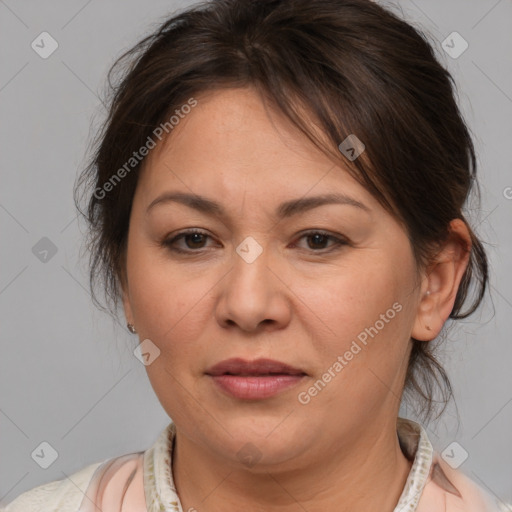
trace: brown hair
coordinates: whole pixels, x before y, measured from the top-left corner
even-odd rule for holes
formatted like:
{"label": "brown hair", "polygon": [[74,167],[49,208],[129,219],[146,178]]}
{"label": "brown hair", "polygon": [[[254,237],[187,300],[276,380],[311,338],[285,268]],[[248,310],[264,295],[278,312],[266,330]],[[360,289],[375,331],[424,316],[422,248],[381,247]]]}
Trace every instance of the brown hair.
{"label": "brown hair", "polygon": [[[196,5],[164,21],[156,30],[118,58],[109,72],[110,95],[108,116],[95,140],[94,156],[76,184],[75,201],[80,212],[79,192],[82,188],[88,202],[84,215],[89,223],[90,283],[94,303],[104,311],[93,289],[101,283],[111,313],[118,309],[131,206],[141,162],[127,170],[126,162],[182,104],[194,95],[223,88],[253,86],[329,156],[348,165],[351,173],[406,229],[419,268],[423,268],[447,234],[448,222],[458,217],[466,222],[461,210],[474,184],[481,199],[476,179],[476,160],[472,139],[456,103],[453,77],[437,60],[426,36],[396,15],[370,0],[218,0]],[[420,409],[425,419],[430,419],[436,382],[443,393],[445,406],[453,395],[448,377],[434,355],[434,343],[414,340],[405,383],[405,393],[415,392],[423,403]],[[474,312],[484,298],[488,277],[487,257],[481,242],[469,227],[472,243],[470,261],[458,290],[450,319],[462,319]],[[349,163],[336,147],[350,134],[355,134],[366,146],[363,155]],[[466,312],[461,310],[476,279],[477,288]],[[106,185],[124,165],[123,177],[111,186]],[[119,77],[113,80],[114,72],[125,66]],[[313,118],[323,136],[311,124]]]}

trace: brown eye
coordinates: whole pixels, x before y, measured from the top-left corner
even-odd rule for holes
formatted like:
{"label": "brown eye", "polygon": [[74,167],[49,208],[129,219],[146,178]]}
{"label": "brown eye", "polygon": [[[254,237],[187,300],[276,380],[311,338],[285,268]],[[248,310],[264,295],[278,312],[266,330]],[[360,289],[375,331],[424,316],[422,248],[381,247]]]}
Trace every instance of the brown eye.
{"label": "brown eye", "polygon": [[[318,252],[322,251],[328,252],[332,249],[335,249],[340,246],[349,244],[346,240],[322,231],[312,231],[302,235],[299,239],[307,239],[307,248],[313,250],[313,252]],[[326,244],[330,241],[332,242],[331,247],[326,248]]]}
{"label": "brown eye", "polygon": [[[205,237],[207,236],[201,233],[189,233],[191,234],[186,234],[182,237],[186,244],[188,248],[202,248],[201,244],[205,242]],[[199,245],[200,247],[197,246]]]}
{"label": "brown eye", "polygon": [[[330,237],[327,237],[329,236],[323,234],[317,233],[318,234],[308,235],[307,237],[308,241],[312,242],[313,247],[309,246],[312,248],[321,249],[325,248],[324,245],[328,242]],[[319,245],[321,246],[323,247],[319,247]]]}
{"label": "brown eye", "polygon": [[[205,248],[205,241],[211,237],[202,231],[192,230],[183,232],[170,239],[162,241],[162,245],[176,252],[186,253],[187,252],[197,252],[196,250]],[[184,241],[185,245],[180,247],[176,243],[182,240]]]}

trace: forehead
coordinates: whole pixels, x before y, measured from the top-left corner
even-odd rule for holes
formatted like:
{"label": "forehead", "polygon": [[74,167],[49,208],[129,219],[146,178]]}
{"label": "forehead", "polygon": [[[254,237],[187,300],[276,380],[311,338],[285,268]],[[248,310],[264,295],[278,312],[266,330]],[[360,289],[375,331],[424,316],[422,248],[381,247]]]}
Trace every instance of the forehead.
{"label": "forehead", "polygon": [[140,186],[150,197],[166,187],[178,188],[183,191],[225,199],[237,197],[242,193],[248,198],[254,196],[265,202],[278,197],[282,199],[337,192],[353,196],[374,207],[378,206],[375,199],[350,175],[341,156],[337,164],[317,147],[281,113],[270,107],[254,89],[248,88],[222,90],[195,96],[197,104],[188,114],[183,115],[167,137],[152,150],[146,158],[140,178]]}

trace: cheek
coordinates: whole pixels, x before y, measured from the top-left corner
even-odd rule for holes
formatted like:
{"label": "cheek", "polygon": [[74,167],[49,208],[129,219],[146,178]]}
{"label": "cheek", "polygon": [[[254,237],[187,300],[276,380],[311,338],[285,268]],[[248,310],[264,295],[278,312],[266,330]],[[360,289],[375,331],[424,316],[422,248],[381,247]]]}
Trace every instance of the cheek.
{"label": "cheek", "polygon": [[379,319],[379,315],[386,312],[400,296],[401,282],[393,270],[380,263],[373,262],[373,267],[366,259],[366,264],[360,263],[349,268],[338,269],[329,275],[327,279],[311,281],[295,280],[293,287],[293,291],[300,300],[304,314],[309,310],[307,317],[311,317],[314,312],[320,331],[329,338],[346,339],[356,334],[365,327],[372,324]]}
{"label": "cheek", "polygon": [[177,343],[186,349],[187,342],[199,338],[204,320],[208,318],[208,290],[212,287],[206,279],[196,279],[177,265],[170,262],[160,255],[155,255],[155,249],[143,248],[137,251],[134,250],[128,259],[128,272],[130,288],[130,300],[131,306],[138,331],[142,337],[151,339],[156,345],[168,352],[173,352],[173,348]]}
{"label": "cheek", "polygon": [[348,363],[342,372],[347,376],[357,372],[357,379],[363,378],[361,372],[367,374],[370,367],[383,371],[384,375],[390,377],[402,364],[403,355],[406,348],[414,314],[410,297],[414,267],[406,252],[395,254],[388,253],[387,257],[377,257],[378,254],[387,255],[384,251],[371,250],[359,257],[350,268],[339,269],[323,282],[297,283],[293,290],[302,300],[301,310],[298,314],[310,332],[315,351],[321,355],[321,364],[318,368],[319,373],[325,371],[333,365],[339,356],[347,356]]}
{"label": "cheek", "polygon": [[209,287],[197,280],[191,279],[183,272],[177,271],[176,266],[149,258],[149,250],[144,254],[140,254],[132,259],[130,279],[130,297],[134,318],[141,341],[148,339],[157,346],[160,351],[159,355],[146,369],[149,380],[162,406],[173,418],[179,410],[193,411],[196,406],[191,396],[183,389],[192,389],[197,369],[198,354],[197,343],[204,329],[204,323],[208,317],[206,313],[208,298],[204,296]]}

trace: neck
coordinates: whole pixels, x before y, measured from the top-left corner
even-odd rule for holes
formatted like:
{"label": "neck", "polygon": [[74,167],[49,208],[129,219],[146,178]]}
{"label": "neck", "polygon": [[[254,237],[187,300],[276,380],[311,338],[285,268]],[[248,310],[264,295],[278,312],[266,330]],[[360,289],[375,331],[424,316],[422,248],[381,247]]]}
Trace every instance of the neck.
{"label": "neck", "polygon": [[412,465],[401,451],[396,432],[396,420],[384,424],[375,420],[363,433],[359,430],[352,440],[337,449],[331,446],[314,452],[316,457],[307,461],[292,461],[293,467],[271,469],[258,472],[233,466],[233,461],[221,460],[177,432],[172,467],[174,480],[184,511],[215,512],[234,512],[242,509],[251,512],[266,511],[295,512],[301,508],[308,511],[337,512],[376,510],[383,512],[392,512],[398,502]]}

